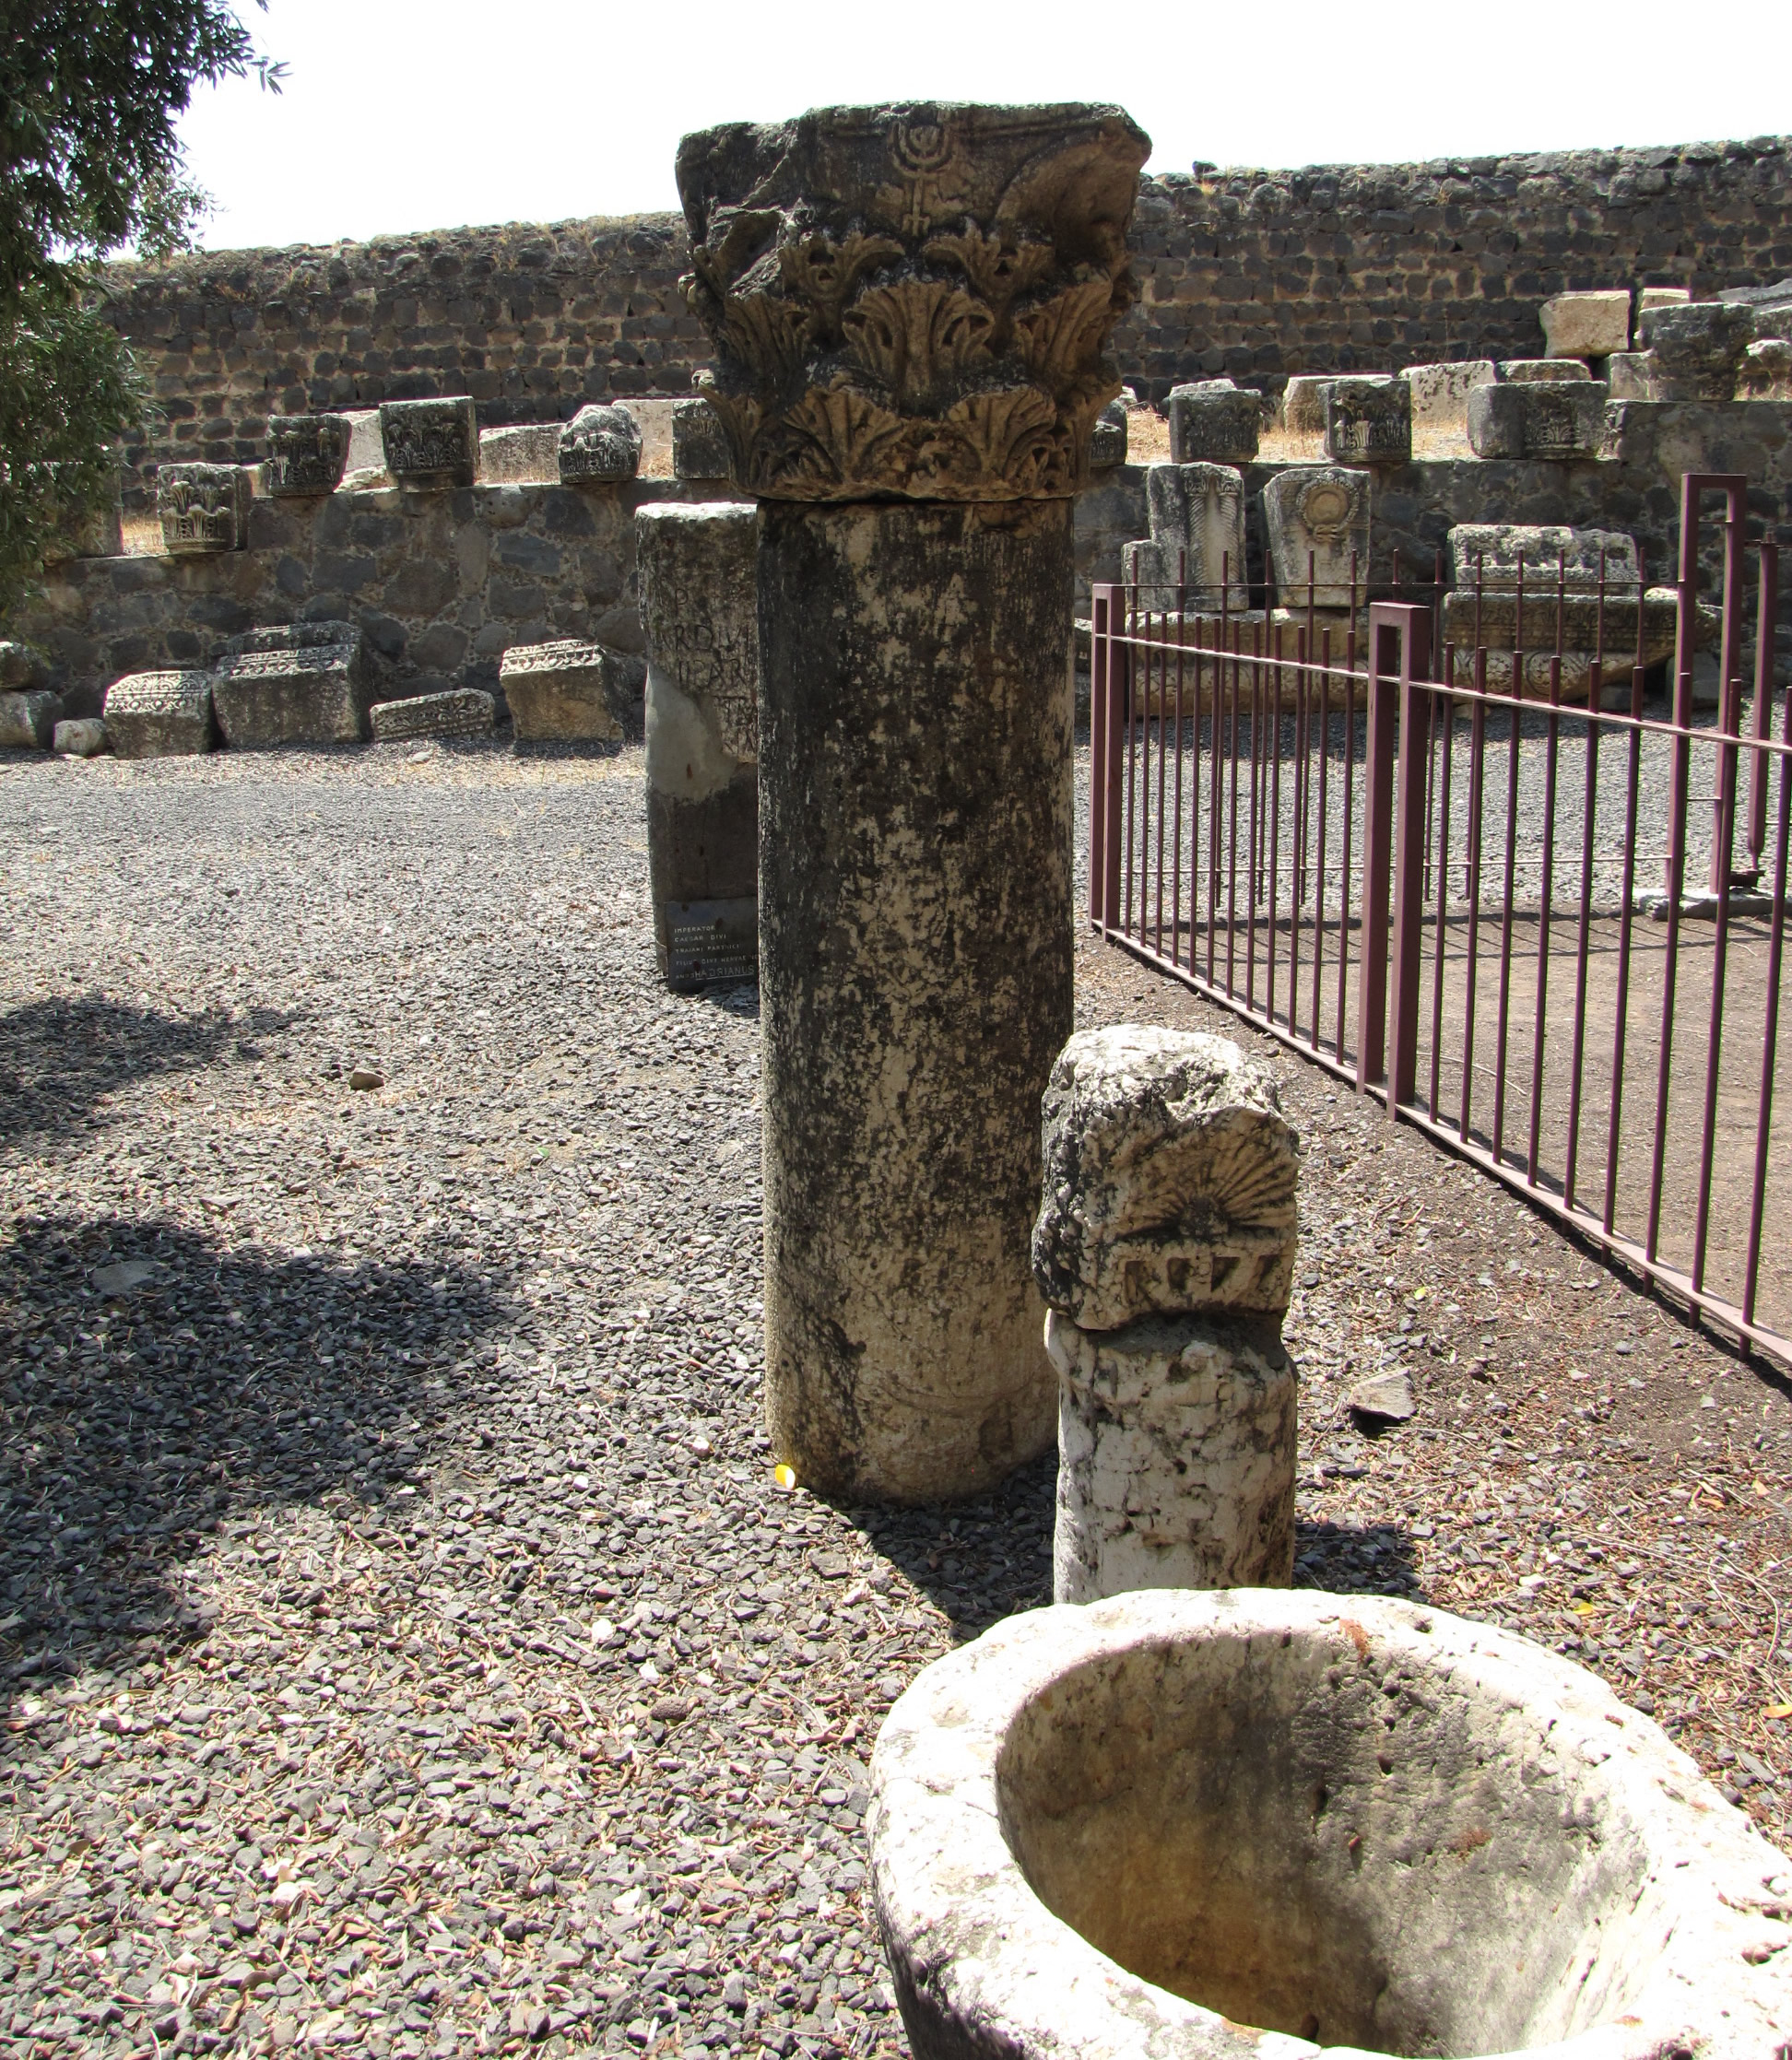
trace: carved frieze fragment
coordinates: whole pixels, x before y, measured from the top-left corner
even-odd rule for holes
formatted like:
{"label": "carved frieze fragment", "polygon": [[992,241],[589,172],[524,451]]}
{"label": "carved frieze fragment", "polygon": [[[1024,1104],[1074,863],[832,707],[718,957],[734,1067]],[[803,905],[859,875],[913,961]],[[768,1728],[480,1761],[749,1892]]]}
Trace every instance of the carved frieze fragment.
{"label": "carved frieze fragment", "polygon": [[1173,389],[1166,400],[1172,457],[1178,464],[1203,462],[1231,465],[1253,463],[1257,456],[1262,416],[1261,393],[1255,389],[1240,389],[1229,382],[1184,384]]}
{"label": "carved frieze fragment", "polygon": [[1562,461],[1597,456],[1603,441],[1609,387],[1602,382],[1574,379],[1560,382],[1507,383],[1479,389],[1470,396],[1468,418],[1468,441],[1477,456],[1486,459],[1543,459]]}
{"label": "carved frieze fragment", "polygon": [[640,425],[628,408],[619,405],[591,405],[581,409],[559,434],[559,476],[562,483],[574,484],[633,478],[639,472],[643,441]]}
{"label": "carved frieze fragment", "polygon": [[157,477],[157,504],[165,548],[171,554],[183,555],[242,549],[245,546],[249,508],[252,495],[249,473],[241,466],[202,464],[162,465]]}
{"label": "carved frieze fragment", "polygon": [[268,425],[269,458],[265,473],[268,492],[275,497],[321,496],[334,492],[342,481],[348,455],[353,426],[347,415],[326,413],[270,418]]}
{"label": "carved frieze fragment", "polygon": [[1208,464],[1157,464],[1148,468],[1146,483],[1150,539],[1123,547],[1123,577],[1140,589],[1140,606],[1147,609],[1170,606],[1167,590],[1178,589],[1182,605],[1191,609],[1218,608],[1228,587],[1226,606],[1235,610],[1248,606],[1244,488],[1242,474],[1232,467]]}
{"label": "carved frieze fragment", "polygon": [[1336,463],[1356,465],[1404,465],[1411,458],[1411,393],[1407,382],[1396,378],[1353,377],[1331,381],[1326,401],[1326,453]]}
{"label": "carved frieze fragment", "polygon": [[783,124],[732,124],[685,137],[677,171],[694,256],[686,296],[717,347],[719,366],[705,394],[723,421],[737,484],[760,497],[814,502],[869,500],[999,500],[1068,497],[1089,478],[1094,421],[1120,387],[1105,345],[1133,295],[1126,236],[1149,140],[1119,108],[1079,105],[1002,107],[922,103],[816,111]]}
{"label": "carved frieze fragment", "polygon": [[1268,549],[1279,599],[1286,607],[1307,606],[1311,579],[1311,605],[1319,609],[1347,608],[1365,598],[1370,564],[1370,476],[1364,471],[1327,467],[1290,467],[1264,486],[1263,504]]}
{"label": "carved frieze fragment", "polygon": [[680,402],[672,412],[673,476],[683,479],[718,480],[729,477],[730,455],[728,441],[721,418],[706,398]]}
{"label": "carved frieze fragment", "polygon": [[103,712],[108,737],[116,755],[124,759],[210,752],[214,742],[214,714],[211,676],[199,669],[171,669],[128,675],[112,684],[104,697]]}
{"label": "carved frieze fragment", "polygon": [[1641,580],[1635,538],[1625,533],[1564,526],[1479,524],[1453,525],[1446,537],[1456,587],[1472,588],[1478,582],[1484,591],[1515,589],[1522,570],[1525,585],[1529,592],[1553,594],[1560,583],[1572,593],[1596,592],[1603,576],[1607,593],[1634,592]]}
{"label": "carved frieze fragment", "polygon": [[400,485],[417,488],[471,486],[477,467],[478,438],[475,402],[468,396],[383,402],[380,410],[380,430],[386,469]]}

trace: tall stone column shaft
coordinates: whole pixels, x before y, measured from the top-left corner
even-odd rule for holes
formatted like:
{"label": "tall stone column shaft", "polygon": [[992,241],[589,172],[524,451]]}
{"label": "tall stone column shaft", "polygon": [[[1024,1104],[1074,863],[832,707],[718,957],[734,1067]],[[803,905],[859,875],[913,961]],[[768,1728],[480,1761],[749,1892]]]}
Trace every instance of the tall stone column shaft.
{"label": "tall stone column shaft", "polygon": [[978,1492],[1050,1443],[1055,1395],[1027,1250],[1039,1175],[1039,1101],[1071,1016],[1071,495],[1088,480],[1092,424],[1119,385],[1104,343],[1131,296],[1125,236],[1149,140],[1117,109],[935,106],[822,110],[785,124],[713,129],[681,144],[678,172],[694,253],[688,295],[718,347],[706,393],[729,441],[733,478],[760,500],[760,926],[765,1062],[767,1415],[777,1454],[822,1493],[901,1501]]}

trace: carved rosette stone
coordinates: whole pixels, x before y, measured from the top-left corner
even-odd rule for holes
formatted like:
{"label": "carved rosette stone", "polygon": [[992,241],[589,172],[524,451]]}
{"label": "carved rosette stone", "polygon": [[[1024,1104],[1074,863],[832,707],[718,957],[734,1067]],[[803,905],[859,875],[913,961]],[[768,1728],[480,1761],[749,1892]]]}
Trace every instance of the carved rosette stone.
{"label": "carved rosette stone", "polygon": [[1134,294],[1126,238],[1149,139],[1119,108],[1079,105],[1018,107],[920,104],[819,110],[781,125],[732,124],[685,137],[677,171],[694,254],[686,297],[717,347],[718,367],[702,389],[726,430],[736,482],[760,499],[823,502],[899,498],[935,501],[1000,501],[1068,497],[1089,479],[1093,425],[1120,385],[1105,346]]}

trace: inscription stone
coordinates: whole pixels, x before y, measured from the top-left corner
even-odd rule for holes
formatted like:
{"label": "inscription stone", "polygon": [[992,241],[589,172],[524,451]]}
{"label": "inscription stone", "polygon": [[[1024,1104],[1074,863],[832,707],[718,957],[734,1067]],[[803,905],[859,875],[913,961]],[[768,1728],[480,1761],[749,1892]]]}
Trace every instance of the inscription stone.
{"label": "inscription stone", "polygon": [[1228,382],[1222,384],[1201,383],[1173,387],[1166,402],[1172,458],[1177,465],[1202,462],[1232,465],[1250,464],[1257,457],[1262,418],[1262,394],[1255,389],[1239,389]]}
{"label": "inscription stone", "polygon": [[490,694],[479,689],[459,689],[373,704],[371,711],[371,730],[375,742],[392,742],[424,737],[454,737],[490,734],[496,724],[496,702]]}
{"label": "inscription stone", "polygon": [[1330,467],[1291,467],[1269,480],[1262,491],[1267,546],[1279,597],[1283,606],[1303,610],[1309,605],[1309,571],[1312,577],[1311,606],[1330,612],[1360,605],[1366,591],[1370,564],[1371,529],[1370,477],[1364,471]]}
{"label": "inscription stone", "polygon": [[593,405],[582,408],[560,433],[558,444],[558,474],[563,483],[573,484],[626,479],[637,476],[642,460],[643,438],[640,423],[627,406]]}
{"label": "inscription stone", "polygon": [[581,741],[619,741],[625,733],[620,706],[627,699],[627,687],[616,655],[605,646],[584,640],[555,640],[536,644],[510,646],[501,660],[500,687],[509,705],[514,736],[519,742]]}
{"label": "inscription stone", "polygon": [[113,683],[105,693],[103,714],[108,736],[116,756],[128,759],[206,753],[214,747],[214,711],[211,677],[202,670],[185,669],[132,674]]}
{"label": "inscription stone", "polygon": [[1096,470],[1110,469],[1125,463],[1127,450],[1128,426],[1127,411],[1124,402],[1116,399],[1106,406],[1096,418],[1091,433],[1091,466]]}
{"label": "inscription stone", "polygon": [[1331,381],[1326,395],[1325,441],[1326,455],[1338,464],[1404,465],[1411,459],[1411,394],[1407,382],[1396,378],[1351,378]]}
{"label": "inscription stone", "polygon": [[271,418],[267,426],[270,454],[265,473],[268,493],[277,497],[315,496],[334,493],[345,476],[354,428],[347,415],[326,413]]}
{"label": "inscription stone", "polygon": [[730,477],[728,441],[722,422],[706,399],[681,402],[673,411],[672,427],[674,477],[687,479],[717,480]]}
{"label": "inscription stone", "polygon": [[245,547],[252,489],[248,470],[240,466],[195,464],[162,466],[157,477],[157,504],[165,548],[171,554],[180,555],[241,550]]}
{"label": "inscription stone", "polygon": [[477,474],[479,442],[475,402],[468,396],[383,402],[380,408],[380,431],[385,468],[400,485],[421,489],[471,486]]}

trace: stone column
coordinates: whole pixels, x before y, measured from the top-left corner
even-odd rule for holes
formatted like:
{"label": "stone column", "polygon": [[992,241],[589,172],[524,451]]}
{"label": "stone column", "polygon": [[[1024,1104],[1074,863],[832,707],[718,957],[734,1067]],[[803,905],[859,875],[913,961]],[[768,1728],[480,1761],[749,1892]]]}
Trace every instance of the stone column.
{"label": "stone column", "polygon": [[645,704],[648,851],[655,948],[661,972],[675,988],[693,988],[719,979],[751,980],[757,965],[757,731],[758,646],[755,573],[759,526],[756,510],[742,502],[651,505],[635,515],[637,585],[648,657]]}
{"label": "stone column", "polygon": [[1280,1341],[1295,1254],[1297,1146],[1271,1078],[1225,1039],[1126,1025],[1074,1036],[1055,1065],[1043,1104],[1043,1200],[1033,1237],[1034,1274],[1047,1304],[1046,1348],[1058,1372],[1060,1462],[1054,1560],[1055,1601],[1080,1603],[1138,1588],[1287,1585],[1292,1577],[1297,1421],[1295,1372]]}
{"label": "stone column", "polygon": [[775,127],[735,125],[684,139],[677,168],[694,253],[690,300],[715,339],[720,361],[705,394],[728,437],[733,478],[760,500],[760,911],[764,1069],[768,1422],[777,1454],[820,1492],[903,1501],[979,1492],[1050,1442],[1052,1383],[1027,1257],[1041,1094],[1071,1018],[1072,495],[1089,479],[1093,423],[1120,386],[1104,345],[1131,296],[1126,235],[1148,140],[1117,109],[911,106],[820,111]]}

